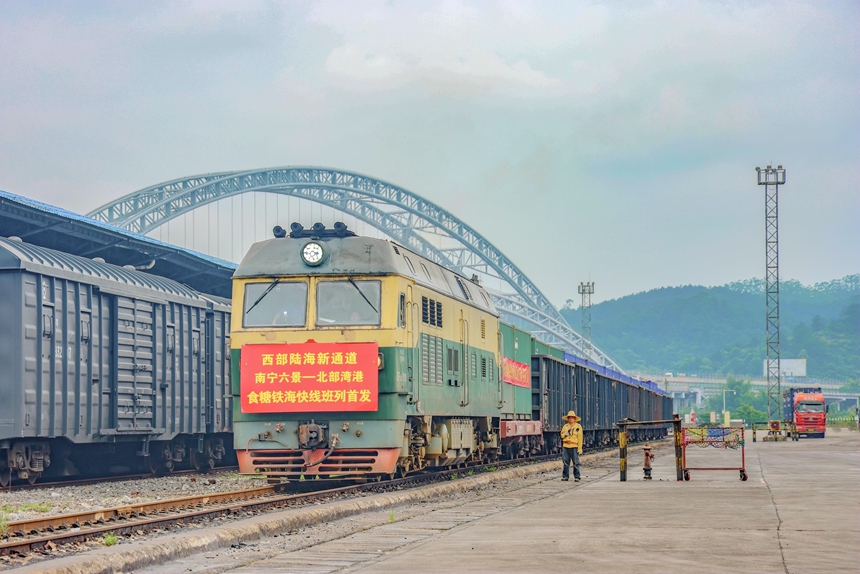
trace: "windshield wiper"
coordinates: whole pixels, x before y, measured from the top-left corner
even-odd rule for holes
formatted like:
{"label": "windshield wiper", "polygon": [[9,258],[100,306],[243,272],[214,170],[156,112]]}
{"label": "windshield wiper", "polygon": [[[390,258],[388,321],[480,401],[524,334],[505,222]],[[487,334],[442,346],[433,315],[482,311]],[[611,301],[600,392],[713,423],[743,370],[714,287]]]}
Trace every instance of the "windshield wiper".
{"label": "windshield wiper", "polygon": [[258,304],[262,301],[263,298],[267,296],[276,285],[280,282],[280,278],[276,278],[274,282],[271,284],[269,286],[254,302],[245,312],[246,315]]}
{"label": "windshield wiper", "polygon": [[378,316],[379,312],[378,311],[368,298],[364,294],[356,283],[350,276],[347,280],[352,284],[362,297],[374,311]]}

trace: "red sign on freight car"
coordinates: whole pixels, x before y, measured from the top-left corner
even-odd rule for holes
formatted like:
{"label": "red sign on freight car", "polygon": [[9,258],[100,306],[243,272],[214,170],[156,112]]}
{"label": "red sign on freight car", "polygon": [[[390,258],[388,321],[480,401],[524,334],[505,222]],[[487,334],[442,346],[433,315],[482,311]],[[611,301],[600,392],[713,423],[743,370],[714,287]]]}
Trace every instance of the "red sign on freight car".
{"label": "red sign on freight car", "polygon": [[308,412],[325,411],[376,411],[378,407],[378,343],[302,343],[298,344],[247,344],[242,347],[240,385],[242,413]]}
{"label": "red sign on freight car", "polygon": [[531,375],[530,366],[505,357],[503,357],[503,378],[504,382],[521,387],[529,388],[531,385]]}

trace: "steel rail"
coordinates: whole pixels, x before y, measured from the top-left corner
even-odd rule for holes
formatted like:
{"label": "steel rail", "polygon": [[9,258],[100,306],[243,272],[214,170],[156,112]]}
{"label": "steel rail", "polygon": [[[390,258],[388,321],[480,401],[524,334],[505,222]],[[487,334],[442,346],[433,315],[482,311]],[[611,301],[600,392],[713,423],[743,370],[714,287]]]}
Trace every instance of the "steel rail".
{"label": "steel rail", "polygon": [[183,497],[174,499],[145,502],[72,514],[59,515],[9,522],[3,539],[0,543],[0,553],[23,552],[49,542],[66,541],[89,537],[105,532],[129,529],[214,513],[218,514],[247,506],[249,500],[276,495],[276,486],[266,486],[252,489]]}

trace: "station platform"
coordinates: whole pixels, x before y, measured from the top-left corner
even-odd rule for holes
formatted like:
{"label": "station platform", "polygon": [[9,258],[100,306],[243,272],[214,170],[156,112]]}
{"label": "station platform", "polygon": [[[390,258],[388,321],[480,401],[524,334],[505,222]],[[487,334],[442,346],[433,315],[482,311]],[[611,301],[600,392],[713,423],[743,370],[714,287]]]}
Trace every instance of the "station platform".
{"label": "station platform", "polygon": [[[352,572],[405,572],[420,564],[422,572],[717,572],[791,573],[857,572],[860,567],[860,441],[857,433],[835,433],[824,439],[785,443],[749,443],[746,453],[748,481],[741,483],[737,471],[693,471],[690,482],[676,482],[670,449],[664,449],[654,462],[653,481],[642,480],[642,470],[632,464],[627,482],[620,482],[617,472],[578,484],[550,481],[518,493],[519,500],[504,501],[511,508],[446,530],[420,544],[408,545]],[[435,528],[432,521],[418,519],[412,524],[399,525],[400,530]],[[695,461],[704,466],[714,453],[703,451],[688,454],[688,462]],[[457,509],[461,513],[481,512],[482,502]]]}
{"label": "station platform", "polygon": [[[286,555],[235,570],[244,574],[312,571],[342,571],[367,573],[432,572],[712,572],[791,573],[857,572],[860,567],[860,441],[857,433],[832,433],[827,439],[782,443],[749,443],[746,452],[747,482],[741,482],[736,471],[692,471],[690,482],[676,482],[672,448],[662,448],[654,463],[653,480],[644,481],[639,452],[632,454],[628,482],[620,482],[618,472],[587,472],[591,476],[580,484],[552,479],[496,499],[478,500],[462,506],[380,527],[384,532],[366,532],[356,548],[337,540],[309,551],[317,558]],[[688,448],[688,464],[710,465],[714,459],[740,457],[740,453]],[[385,540],[397,545],[375,557],[373,551]],[[362,550],[366,559],[356,563],[348,556]]]}
{"label": "station platform", "polygon": [[[425,572],[579,572],[790,573],[857,572],[860,562],[860,434],[848,430],[829,432],[827,438],[775,443],[746,443],[746,482],[740,480],[738,471],[691,471],[690,482],[675,481],[674,449],[667,441],[657,448],[652,481],[643,480],[641,449],[632,449],[627,483],[619,480],[617,456],[586,457],[582,482],[561,482],[559,464],[549,462],[542,473],[516,476],[493,488],[477,476],[456,481],[460,490],[443,504],[431,502],[378,509],[226,549],[206,552],[132,570],[152,574],[172,572],[254,574],[357,572],[366,573]],[[740,460],[740,452],[689,447],[688,466],[703,466]]]}

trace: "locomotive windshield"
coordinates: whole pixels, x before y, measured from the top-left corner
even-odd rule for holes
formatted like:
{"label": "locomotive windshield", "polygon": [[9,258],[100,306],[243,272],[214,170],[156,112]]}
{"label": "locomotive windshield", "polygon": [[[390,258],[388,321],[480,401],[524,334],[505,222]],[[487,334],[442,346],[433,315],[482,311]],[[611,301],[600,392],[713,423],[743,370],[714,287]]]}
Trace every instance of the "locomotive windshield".
{"label": "locomotive windshield", "polygon": [[301,327],[306,325],[306,315],[308,288],[307,283],[289,282],[281,282],[277,280],[272,282],[247,283],[245,289],[243,327],[268,327],[272,326],[293,327]]}
{"label": "locomotive windshield", "polygon": [[342,281],[320,281],[317,285],[317,326],[343,325],[347,326],[364,325],[380,325],[380,312],[381,286],[380,281],[368,280],[354,280],[350,279]]}
{"label": "locomotive windshield", "polygon": [[820,402],[812,402],[802,401],[798,403],[797,412],[816,413],[821,413],[825,411],[824,404]]}

